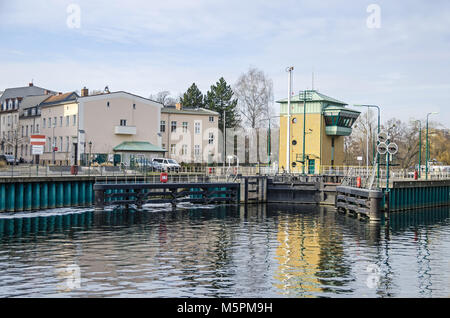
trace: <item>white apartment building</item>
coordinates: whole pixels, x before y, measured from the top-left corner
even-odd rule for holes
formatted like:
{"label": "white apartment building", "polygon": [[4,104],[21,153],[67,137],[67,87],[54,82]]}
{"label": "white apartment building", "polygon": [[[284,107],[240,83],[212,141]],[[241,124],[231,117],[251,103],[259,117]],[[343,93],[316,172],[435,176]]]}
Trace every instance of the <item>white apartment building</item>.
{"label": "white apartment building", "polygon": [[167,156],[180,162],[189,163],[207,163],[218,162],[219,158],[219,134],[218,123],[219,113],[202,108],[183,108],[181,104],[178,104],[174,107],[165,107],[161,109],[161,114],[160,129],[162,140],[162,147],[168,150]]}
{"label": "white apartment building", "polygon": [[90,158],[100,163],[105,161],[128,164],[135,158],[144,157],[149,158],[163,156],[165,151],[160,146],[159,127],[162,104],[153,101],[139,96],[122,91],[93,95],[89,95],[87,89],[83,88],[80,96],[73,92],[55,96],[45,101],[41,106],[41,133],[45,135],[47,139],[46,149],[41,159],[46,163],[53,163],[67,165],[84,163]]}

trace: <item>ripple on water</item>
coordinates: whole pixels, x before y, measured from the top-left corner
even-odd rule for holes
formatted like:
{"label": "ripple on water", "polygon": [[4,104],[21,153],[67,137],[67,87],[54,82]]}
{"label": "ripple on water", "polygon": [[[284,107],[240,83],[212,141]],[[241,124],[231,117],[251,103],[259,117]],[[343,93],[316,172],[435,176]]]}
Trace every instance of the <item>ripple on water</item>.
{"label": "ripple on water", "polygon": [[[447,297],[450,283],[450,232],[449,209],[442,209],[434,213],[416,213],[414,218],[395,215],[388,231],[382,226],[375,227],[319,207],[270,205],[249,207],[245,210],[231,206],[225,207],[184,205],[179,211],[173,211],[166,206],[145,206],[144,211],[111,210],[103,212],[79,209],[57,209],[46,212],[0,215],[0,297],[56,296],[109,297],[343,297]],[[71,276],[67,269],[74,265],[79,267],[80,288],[69,289]],[[369,270],[377,265],[375,273]],[[377,284],[369,285],[370,279]]]}

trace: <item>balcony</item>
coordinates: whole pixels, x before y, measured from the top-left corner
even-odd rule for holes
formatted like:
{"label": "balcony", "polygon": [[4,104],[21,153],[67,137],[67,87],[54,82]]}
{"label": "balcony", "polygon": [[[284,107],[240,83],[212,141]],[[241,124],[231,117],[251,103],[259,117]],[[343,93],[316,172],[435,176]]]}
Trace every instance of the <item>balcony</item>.
{"label": "balcony", "polygon": [[137,131],[136,126],[115,126],[114,131],[115,134],[118,135],[136,135]]}

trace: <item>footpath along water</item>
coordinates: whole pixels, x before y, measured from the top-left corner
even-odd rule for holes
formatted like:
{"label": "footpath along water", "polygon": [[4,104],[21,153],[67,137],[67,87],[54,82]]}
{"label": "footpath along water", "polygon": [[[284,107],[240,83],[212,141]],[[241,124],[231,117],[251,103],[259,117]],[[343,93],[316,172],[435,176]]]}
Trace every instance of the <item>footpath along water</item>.
{"label": "footpath along water", "polygon": [[92,209],[63,209],[0,215],[0,297],[120,297],[133,296],[156,297],[450,297],[450,212],[449,207],[393,214],[389,224],[369,224],[337,213],[331,208],[311,206],[269,204],[249,207],[227,206],[202,206],[186,205],[174,211],[166,205],[144,206],[144,211],[126,210],[111,210],[96,212]]}

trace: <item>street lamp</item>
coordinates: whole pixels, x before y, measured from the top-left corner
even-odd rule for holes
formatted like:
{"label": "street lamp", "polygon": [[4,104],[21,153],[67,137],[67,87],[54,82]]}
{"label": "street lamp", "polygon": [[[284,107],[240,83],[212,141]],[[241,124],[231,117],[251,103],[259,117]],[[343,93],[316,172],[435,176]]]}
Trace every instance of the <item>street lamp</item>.
{"label": "street lamp", "polygon": [[[377,108],[377,134],[380,134],[380,107],[376,105],[359,104],[355,104],[352,106],[359,107],[367,107],[369,111],[369,108]],[[379,186],[380,167],[379,164],[379,160],[380,160],[378,152],[377,153],[376,157],[377,156],[376,160],[377,164],[377,180]],[[366,151],[367,153],[366,157],[367,163],[367,170],[368,168],[368,131],[366,136],[367,142],[366,140],[367,145],[367,149]],[[377,141],[377,145],[379,142],[380,141]]]}
{"label": "street lamp", "polygon": [[271,162],[271,119],[275,118],[279,118],[283,116],[269,116],[271,117],[261,119],[260,122],[262,121],[266,121],[267,120],[269,124],[268,137],[268,163],[270,166]]}
{"label": "street lamp", "polygon": [[421,121],[419,120],[417,120],[415,121],[419,123],[419,159],[418,176],[419,180],[421,177],[421,146],[422,148],[421,139]]}
{"label": "street lamp", "polygon": [[288,82],[288,95],[287,116],[287,129],[286,150],[286,170],[288,174],[290,171],[290,118],[291,114],[290,110],[291,104],[291,95],[292,89],[291,91],[292,81],[292,72],[294,68],[292,65],[291,67],[287,67],[285,71],[289,73]]}
{"label": "street lamp", "polygon": [[426,121],[426,180],[428,180],[428,170],[429,152],[428,135],[428,120],[430,115],[434,114],[438,114],[438,112],[431,112],[427,114]]}
{"label": "street lamp", "polygon": [[299,100],[302,95],[304,104],[303,105],[303,147],[302,162],[303,160],[302,167],[302,174],[305,174],[305,150],[306,130],[306,101],[312,99],[311,93],[312,91],[305,90],[305,91],[299,93]]}

